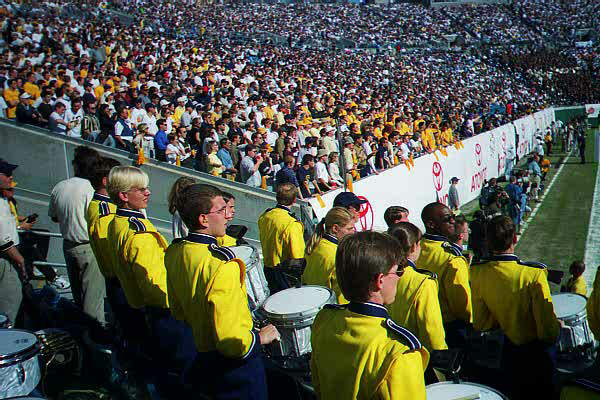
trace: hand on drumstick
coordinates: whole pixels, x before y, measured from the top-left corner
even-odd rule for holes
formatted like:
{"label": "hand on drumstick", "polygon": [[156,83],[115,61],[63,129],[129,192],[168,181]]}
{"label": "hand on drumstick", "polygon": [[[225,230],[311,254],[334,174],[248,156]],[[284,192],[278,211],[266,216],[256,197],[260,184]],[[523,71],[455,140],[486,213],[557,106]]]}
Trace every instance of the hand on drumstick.
{"label": "hand on drumstick", "polygon": [[260,329],[259,334],[261,344],[269,344],[275,340],[279,341],[281,336],[276,327],[271,324],[268,325]]}

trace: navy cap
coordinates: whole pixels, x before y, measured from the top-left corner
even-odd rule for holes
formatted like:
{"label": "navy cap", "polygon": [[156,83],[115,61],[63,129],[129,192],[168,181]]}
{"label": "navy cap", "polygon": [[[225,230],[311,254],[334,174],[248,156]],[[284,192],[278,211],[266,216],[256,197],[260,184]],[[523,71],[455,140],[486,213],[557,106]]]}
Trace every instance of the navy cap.
{"label": "navy cap", "polygon": [[451,182],[458,182],[459,180],[459,178],[457,177],[452,177],[450,181]]}
{"label": "navy cap", "polygon": [[335,197],[333,204],[333,206],[347,207],[353,205],[357,205],[357,206],[362,204],[367,203],[367,200],[362,200],[357,197],[354,193],[350,192],[342,192]]}
{"label": "navy cap", "polygon": [[0,160],[0,173],[1,173],[7,176],[11,176],[13,171],[19,166],[17,165],[11,164],[3,160]]}

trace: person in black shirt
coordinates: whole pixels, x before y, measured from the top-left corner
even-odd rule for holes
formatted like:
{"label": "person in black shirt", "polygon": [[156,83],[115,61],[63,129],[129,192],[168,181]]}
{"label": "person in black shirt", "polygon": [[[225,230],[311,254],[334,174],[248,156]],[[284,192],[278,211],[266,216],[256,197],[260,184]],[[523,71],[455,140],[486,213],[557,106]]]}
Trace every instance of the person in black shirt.
{"label": "person in black shirt", "polygon": [[48,90],[42,91],[42,103],[38,106],[37,110],[41,116],[41,122],[42,126],[47,127],[50,115],[54,111],[53,106],[51,103],[52,99],[52,92]]}
{"label": "person in black shirt", "polygon": [[312,172],[315,164],[313,155],[308,154],[304,154],[302,161],[302,165],[296,172],[300,190],[303,198],[307,198],[311,197],[311,192],[309,186],[309,181],[313,181]]}

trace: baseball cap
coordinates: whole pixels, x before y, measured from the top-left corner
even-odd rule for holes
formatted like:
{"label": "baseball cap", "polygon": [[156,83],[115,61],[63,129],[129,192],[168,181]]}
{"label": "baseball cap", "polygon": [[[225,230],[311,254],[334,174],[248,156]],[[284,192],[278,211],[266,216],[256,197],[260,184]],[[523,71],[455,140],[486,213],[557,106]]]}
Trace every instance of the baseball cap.
{"label": "baseball cap", "polygon": [[353,205],[359,205],[363,204],[367,202],[367,200],[362,200],[357,197],[354,193],[350,192],[342,192],[335,197],[333,204],[334,208],[336,206],[347,207]]}
{"label": "baseball cap", "polygon": [[451,182],[456,182],[454,181],[458,182],[460,179],[457,177],[452,177],[450,181]]}
{"label": "baseball cap", "polygon": [[9,163],[3,160],[0,160],[0,173],[1,173],[7,176],[11,176],[13,171],[18,167],[18,165],[12,164]]}

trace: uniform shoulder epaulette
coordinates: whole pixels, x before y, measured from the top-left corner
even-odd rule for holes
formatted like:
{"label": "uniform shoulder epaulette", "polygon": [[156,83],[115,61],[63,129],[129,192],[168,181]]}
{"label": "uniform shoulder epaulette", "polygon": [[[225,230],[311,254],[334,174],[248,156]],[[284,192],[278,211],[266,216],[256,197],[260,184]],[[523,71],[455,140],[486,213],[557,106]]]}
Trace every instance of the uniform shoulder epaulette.
{"label": "uniform shoulder epaulette", "polygon": [[518,263],[518,264],[527,266],[535,268],[543,269],[547,269],[547,266],[544,264],[539,262],[531,261],[523,261],[519,260]]}
{"label": "uniform shoulder epaulette", "polygon": [[327,309],[336,310],[343,310],[347,308],[348,304],[326,304],[323,308]]}
{"label": "uniform shoulder epaulette", "polygon": [[483,259],[479,259],[479,260],[471,262],[471,266],[482,265],[486,263],[490,262],[490,260]]}
{"label": "uniform shoulder epaulette", "polygon": [[186,238],[181,237],[179,238],[177,238],[173,239],[172,244],[177,244],[183,241]]}
{"label": "uniform shoulder epaulette", "polygon": [[100,201],[99,204],[99,216],[102,217],[106,216],[110,214],[110,210],[109,205],[107,201]]}
{"label": "uniform shoulder epaulette", "polygon": [[453,246],[452,245],[451,243],[447,242],[443,242],[442,245],[442,247],[445,251],[450,253],[456,256],[462,256],[462,252]]}
{"label": "uniform shoulder epaulette", "polygon": [[421,269],[415,268],[415,271],[421,274],[426,275],[431,279],[437,280],[437,274],[431,271],[425,269]]}
{"label": "uniform shoulder epaulette", "polygon": [[146,232],[146,227],[143,222],[141,222],[138,218],[131,216],[128,220],[133,227],[134,229],[137,233]]}
{"label": "uniform shoulder epaulette", "polygon": [[413,350],[421,349],[422,345],[416,336],[409,330],[399,325],[389,318],[388,317],[385,321],[386,328],[391,331],[395,333],[405,340],[409,346],[410,349]]}
{"label": "uniform shoulder epaulette", "polygon": [[213,243],[211,243],[208,247],[213,255],[220,259],[224,260],[225,261],[229,261],[237,257],[235,254],[230,248],[226,247],[219,246]]}

